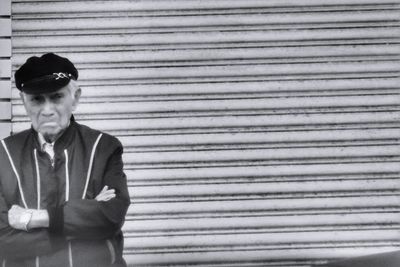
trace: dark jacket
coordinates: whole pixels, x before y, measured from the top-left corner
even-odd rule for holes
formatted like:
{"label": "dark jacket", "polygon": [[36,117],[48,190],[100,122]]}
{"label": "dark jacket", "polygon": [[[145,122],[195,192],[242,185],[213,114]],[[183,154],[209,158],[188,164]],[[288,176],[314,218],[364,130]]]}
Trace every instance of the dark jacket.
{"label": "dark jacket", "polygon": [[[6,266],[39,266],[71,266],[75,267],[100,266],[125,266],[122,256],[123,240],[121,229],[130,201],[122,159],[123,148],[120,142],[114,137],[75,122],[72,116],[70,125],[54,145],[55,154],[54,166],[51,165],[50,156],[41,150],[37,134],[32,128],[2,140],[0,146],[0,258]],[[50,219],[50,228],[33,229],[28,232],[12,229],[8,223],[8,211],[13,204],[32,209],[47,209]],[[116,190],[116,198],[105,202],[99,202],[94,199],[105,185]]]}

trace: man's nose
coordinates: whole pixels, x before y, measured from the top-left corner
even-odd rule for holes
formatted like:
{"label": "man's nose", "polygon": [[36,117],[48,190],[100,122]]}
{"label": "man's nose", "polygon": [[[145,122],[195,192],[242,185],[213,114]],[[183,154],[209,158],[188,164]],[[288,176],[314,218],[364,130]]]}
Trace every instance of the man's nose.
{"label": "man's nose", "polygon": [[42,111],[42,115],[47,116],[52,116],[54,113],[54,106],[52,102],[51,104],[51,101],[46,100],[43,104]]}

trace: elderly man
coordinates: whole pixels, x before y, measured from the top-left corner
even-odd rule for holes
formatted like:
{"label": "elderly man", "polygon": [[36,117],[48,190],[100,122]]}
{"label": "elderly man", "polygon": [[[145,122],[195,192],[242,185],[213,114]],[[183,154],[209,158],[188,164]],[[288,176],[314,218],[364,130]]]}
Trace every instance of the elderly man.
{"label": "elderly man", "polygon": [[116,138],[78,123],[74,119],[72,113],[78,105],[82,89],[77,86],[78,71],[68,59],[50,53],[42,56],[29,58],[15,73],[15,82],[28,115],[32,124],[31,128],[2,140],[0,146],[0,258],[2,266],[68,266],[72,267],[127,266],[122,258],[123,240],[121,229],[130,202],[122,160],[122,145]]}

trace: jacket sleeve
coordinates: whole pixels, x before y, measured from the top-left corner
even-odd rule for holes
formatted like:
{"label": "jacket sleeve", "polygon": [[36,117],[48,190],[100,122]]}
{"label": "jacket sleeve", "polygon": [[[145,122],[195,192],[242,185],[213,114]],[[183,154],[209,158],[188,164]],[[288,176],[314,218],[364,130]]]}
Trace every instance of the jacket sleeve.
{"label": "jacket sleeve", "polygon": [[60,248],[67,241],[61,236],[53,235],[46,229],[38,229],[28,232],[17,230],[9,226],[8,221],[8,207],[2,194],[0,191],[0,258],[16,260],[25,259],[50,253]]}
{"label": "jacket sleeve", "polygon": [[116,193],[116,197],[106,202],[99,202],[94,199],[74,199],[67,202],[62,206],[49,211],[50,223],[49,228],[51,232],[61,232],[66,236],[70,238],[91,239],[104,239],[109,238],[119,232],[123,224],[127,210],[130,204],[130,200],[127,185],[127,180],[123,170],[122,154],[124,150],[118,140],[118,145],[109,158],[107,162],[103,179],[103,184],[115,189]]}
{"label": "jacket sleeve", "polygon": [[[8,220],[8,211],[13,203],[9,203],[6,199],[4,190],[13,190],[4,186],[3,182],[8,175],[6,170],[11,170],[11,166],[7,167],[8,160],[4,153],[0,153],[0,163],[1,167],[0,172],[0,258],[14,260],[26,259],[54,252],[66,244],[65,238],[60,235],[51,234],[47,229],[37,229],[27,232],[15,229],[10,226]],[[0,150],[2,150],[1,145]]]}

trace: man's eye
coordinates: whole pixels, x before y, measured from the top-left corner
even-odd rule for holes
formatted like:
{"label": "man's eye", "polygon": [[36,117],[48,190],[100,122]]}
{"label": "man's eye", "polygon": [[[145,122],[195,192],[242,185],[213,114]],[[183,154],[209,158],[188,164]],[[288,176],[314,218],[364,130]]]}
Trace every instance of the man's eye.
{"label": "man's eye", "polygon": [[31,101],[38,103],[42,102],[43,98],[39,96],[37,96],[32,98],[31,97]]}
{"label": "man's eye", "polygon": [[53,94],[55,95],[51,95],[51,99],[53,100],[57,100],[62,98],[64,96],[61,94]]}

